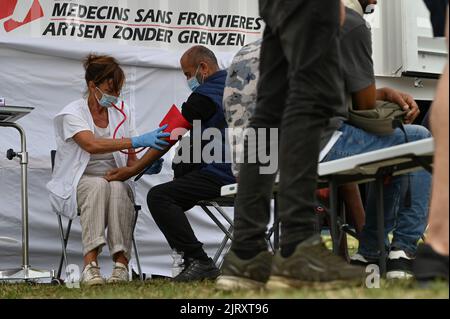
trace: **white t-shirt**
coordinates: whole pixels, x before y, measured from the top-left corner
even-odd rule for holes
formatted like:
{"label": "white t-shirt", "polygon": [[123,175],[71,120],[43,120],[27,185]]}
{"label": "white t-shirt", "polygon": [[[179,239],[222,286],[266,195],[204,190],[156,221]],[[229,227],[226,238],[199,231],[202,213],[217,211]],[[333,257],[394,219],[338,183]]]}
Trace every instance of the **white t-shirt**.
{"label": "white t-shirt", "polygon": [[[90,159],[88,164],[83,174],[83,175],[100,176],[104,176],[106,172],[112,169],[117,168],[117,165],[112,152],[111,153],[99,154],[90,154]],[[90,131],[90,129],[85,121],[73,115],[68,114],[64,116],[63,133],[65,140],[74,136],[78,133],[82,131]],[[111,137],[109,124],[106,128],[100,128],[94,124],[94,134],[96,138],[110,139]]]}
{"label": "white t-shirt", "polygon": [[[88,130],[95,134],[95,126],[86,99],[79,99],[65,106],[63,110],[56,115],[54,119],[54,124],[57,149],[55,160],[55,164],[51,179],[47,185],[50,201],[54,212],[72,219],[77,216],[77,186],[91,158],[89,153],[82,149],[72,138],[77,132]],[[124,104],[124,112],[127,118],[120,127],[117,132],[117,137],[132,137],[138,135],[135,129],[134,108]],[[122,122],[124,118],[122,114],[116,110],[109,108],[108,115],[111,135],[112,128],[116,128]],[[127,156],[119,152],[113,152],[117,167],[125,167],[127,164]],[[129,181],[130,186],[134,185]]]}

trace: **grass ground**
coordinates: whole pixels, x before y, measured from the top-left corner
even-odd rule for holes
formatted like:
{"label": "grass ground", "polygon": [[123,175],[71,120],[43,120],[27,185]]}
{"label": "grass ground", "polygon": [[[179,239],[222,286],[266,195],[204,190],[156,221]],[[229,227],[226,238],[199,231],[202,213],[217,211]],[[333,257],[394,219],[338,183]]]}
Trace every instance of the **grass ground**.
{"label": "grass ground", "polygon": [[449,299],[449,289],[447,283],[436,283],[427,288],[419,288],[414,282],[403,282],[391,283],[383,281],[379,289],[356,288],[350,288],[343,285],[334,289],[299,289],[287,291],[277,291],[239,292],[227,293],[215,290],[214,283],[208,282],[189,284],[176,284],[166,280],[160,279],[149,281],[145,283],[135,282],[126,284],[87,288],[72,289],[62,286],[16,284],[0,284],[0,299],[15,298],[58,298],[115,298],[119,299],[140,298],[183,299],[199,299],[246,298],[251,299],[256,298],[260,299],[271,298],[300,299],[354,299],[369,298],[392,299],[432,299],[436,298],[443,299]]}
{"label": "grass ground", "polygon": [[[164,279],[155,279],[144,282],[131,282],[127,284],[75,289],[70,289],[65,286],[18,284],[0,284],[0,299],[17,298],[105,298],[109,299],[114,298],[120,299],[139,298],[188,299],[196,299],[247,298],[251,299],[255,298],[316,299],[355,299],[368,298],[391,299],[430,299],[434,298],[449,299],[449,287],[447,283],[436,283],[426,288],[422,288],[412,281],[393,282],[381,281],[380,288],[374,289],[359,287],[349,287],[345,283],[331,289],[325,287],[307,288],[284,291],[233,292],[229,293],[215,290],[214,283],[210,282],[187,284],[174,283]],[[354,251],[357,245],[355,241],[349,240],[349,250]],[[331,244],[329,238],[325,237],[327,247]]]}

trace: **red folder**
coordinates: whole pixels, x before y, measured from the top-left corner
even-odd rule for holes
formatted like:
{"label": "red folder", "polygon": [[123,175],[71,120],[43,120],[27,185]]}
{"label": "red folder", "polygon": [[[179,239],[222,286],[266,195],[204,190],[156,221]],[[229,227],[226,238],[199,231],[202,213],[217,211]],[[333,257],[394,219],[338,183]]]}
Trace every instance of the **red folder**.
{"label": "red folder", "polygon": [[174,104],[169,111],[160,123],[159,128],[167,124],[169,126],[163,131],[166,132],[171,133],[171,135],[169,143],[172,145],[178,141],[179,137],[184,135],[188,130],[192,129],[192,125],[185,119],[179,110]]}

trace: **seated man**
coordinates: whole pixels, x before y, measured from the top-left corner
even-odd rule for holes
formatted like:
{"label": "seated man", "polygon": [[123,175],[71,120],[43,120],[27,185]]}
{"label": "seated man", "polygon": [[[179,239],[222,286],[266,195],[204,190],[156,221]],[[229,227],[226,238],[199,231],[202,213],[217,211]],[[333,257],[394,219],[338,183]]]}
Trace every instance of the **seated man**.
{"label": "seated man", "polygon": [[[227,72],[219,69],[217,60],[213,52],[202,46],[194,46],[183,55],[180,62],[189,86],[193,92],[182,106],[182,115],[190,123],[194,125],[188,147],[190,157],[202,157],[199,163],[190,163],[182,162],[173,166],[175,173],[175,180],[153,187],[148,194],[147,201],[149,209],[156,223],[163,233],[172,249],[183,254],[184,264],[184,270],[173,279],[177,281],[192,281],[216,278],[220,273],[211,258],[208,257],[194,233],[185,213],[200,201],[219,197],[222,186],[236,182],[231,170],[231,165],[226,162],[225,132],[226,124],[222,104],[223,94]],[[166,153],[170,147],[163,151],[151,150],[144,155],[133,167],[113,170],[105,177],[109,180],[125,180],[135,175]],[[194,139],[197,133],[201,136],[206,129],[220,130],[220,137],[215,137],[208,141],[203,140],[198,150],[195,145],[201,141]],[[218,160],[208,161],[203,157],[211,143],[215,145],[214,150],[220,149],[223,157]],[[202,127],[195,127],[199,121]],[[185,138],[179,144],[184,144]]]}
{"label": "seated man", "polygon": [[[427,223],[427,218],[431,177],[428,172],[422,170],[417,172],[393,178],[386,186],[384,194],[386,233],[386,244],[390,250],[387,262],[388,278],[406,278],[411,277],[412,263],[416,253],[418,241],[424,233]],[[346,21],[343,27],[341,45],[343,56],[343,64],[346,89],[349,101],[353,104],[353,109],[364,110],[375,108],[377,99],[397,104],[409,112],[405,116],[405,123],[412,123],[419,114],[419,109],[411,96],[388,88],[376,89],[372,55],[371,32],[362,14],[373,10],[376,0],[347,0],[343,1],[354,9],[346,8]],[[354,126],[344,123],[339,130],[342,134],[323,161],[329,161],[341,158],[405,143],[405,134],[399,127],[392,134],[385,136],[374,135]],[[375,260],[379,254],[377,247],[375,199],[375,190],[369,186],[366,213],[366,222],[361,237],[358,253],[352,258],[354,262],[366,264]],[[412,142],[432,136],[426,128],[416,125],[405,125],[407,140]],[[388,234],[393,231],[392,243],[388,242]]]}

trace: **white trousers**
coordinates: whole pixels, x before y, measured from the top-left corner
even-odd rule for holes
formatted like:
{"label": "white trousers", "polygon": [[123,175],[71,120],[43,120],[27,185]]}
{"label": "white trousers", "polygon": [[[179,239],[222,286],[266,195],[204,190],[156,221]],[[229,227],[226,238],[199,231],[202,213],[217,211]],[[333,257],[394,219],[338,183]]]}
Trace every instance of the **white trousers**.
{"label": "white trousers", "polygon": [[[133,223],[135,215],[133,193],[128,184],[116,181],[110,182],[101,177],[85,175],[80,180],[77,190],[77,201],[82,231],[83,256],[96,248],[100,254],[103,246],[107,243],[110,251],[111,256],[119,252],[123,252],[126,258],[130,260],[131,255]],[[107,227],[107,236],[105,236],[105,230]]]}

